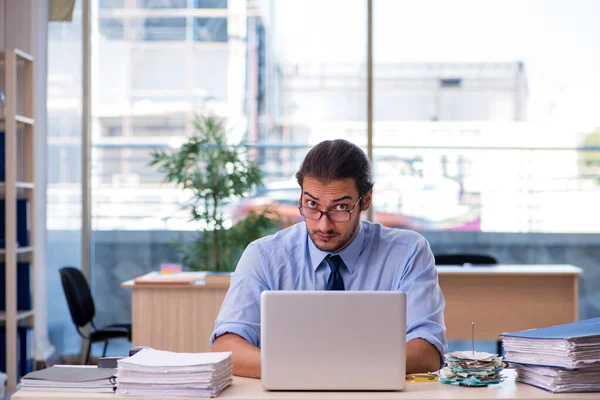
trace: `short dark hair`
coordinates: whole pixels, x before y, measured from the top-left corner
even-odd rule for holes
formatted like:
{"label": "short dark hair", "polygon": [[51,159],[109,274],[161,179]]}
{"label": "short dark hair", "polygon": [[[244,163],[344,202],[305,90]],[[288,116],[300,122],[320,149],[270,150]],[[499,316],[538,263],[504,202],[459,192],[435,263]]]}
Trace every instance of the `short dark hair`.
{"label": "short dark hair", "polygon": [[372,189],[374,184],[372,174],[371,163],[364,151],[356,145],[346,140],[340,139],[324,141],[313,147],[307,154],[295,176],[301,188],[303,187],[303,181],[306,176],[328,181],[350,178],[354,179],[358,192],[359,196],[363,197]]}

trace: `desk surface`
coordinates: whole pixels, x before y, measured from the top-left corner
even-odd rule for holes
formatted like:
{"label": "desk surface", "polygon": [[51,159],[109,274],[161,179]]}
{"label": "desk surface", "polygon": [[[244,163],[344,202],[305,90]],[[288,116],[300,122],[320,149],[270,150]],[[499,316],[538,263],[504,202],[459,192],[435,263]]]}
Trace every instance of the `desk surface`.
{"label": "desk surface", "polygon": [[[336,399],[374,400],[381,399],[417,399],[421,400],[434,399],[533,399],[537,400],[576,399],[596,399],[600,398],[600,393],[577,393],[555,394],[527,385],[514,382],[515,373],[511,370],[504,371],[508,377],[502,384],[481,388],[460,387],[452,385],[443,385],[439,383],[419,383],[407,382],[404,392],[298,392],[264,391],[261,386],[260,380],[235,377],[233,384],[224,390],[218,398],[243,400],[258,399],[293,399],[297,400]],[[148,397],[118,396],[111,394],[94,394],[75,392],[68,393],[58,392],[19,391],[13,395],[12,400],[89,399],[115,399],[142,400],[158,399],[160,397]]]}
{"label": "desk surface", "polygon": [[[571,265],[563,264],[539,264],[533,265],[505,264],[501,265],[479,266],[475,265],[471,266],[437,266],[439,276],[452,275],[518,275],[522,276],[527,275],[581,275],[582,269]],[[189,288],[206,289],[227,287],[227,284],[222,285],[186,284],[172,284],[164,283],[136,285],[133,279],[125,281],[120,285],[123,288],[148,289],[161,288]]]}
{"label": "desk surface", "polygon": [[478,266],[437,266],[438,275],[488,275],[492,274],[509,275],[580,275],[583,271],[582,269],[571,265],[553,264],[539,264],[533,265],[506,264],[502,265]]}

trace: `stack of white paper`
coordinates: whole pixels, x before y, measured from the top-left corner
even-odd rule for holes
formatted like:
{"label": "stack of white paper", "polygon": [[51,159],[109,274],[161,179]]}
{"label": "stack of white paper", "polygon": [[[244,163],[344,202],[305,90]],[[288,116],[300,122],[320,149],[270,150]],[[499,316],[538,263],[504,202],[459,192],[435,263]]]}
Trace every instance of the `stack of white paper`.
{"label": "stack of white paper", "polygon": [[[502,342],[507,352],[506,359],[512,362],[517,363],[551,366],[573,369],[587,367],[600,364],[600,335],[590,337],[555,339],[551,338],[505,337]],[[600,318],[598,322],[600,330]]]}
{"label": "stack of white paper", "polygon": [[140,351],[130,357],[118,360],[117,387],[117,394],[134,396],[215,397],[232,382],[231,352],[213,353],[179,353],[155,350],[148,348]]}
{"label": "stack of white paper", "polygon": [[588,367],[575,370],[571,370],[559,368],[516,364],[514,366],[518,376],[517,380],[552,392],[596,392],[600,391],[600,367]]}
{"label": "stack of white paper", "polygon": [[600,391],[600,318],[594,318],[573,323],[504,334],[503,344],[506,350],[505,360],[516,369],[518,381],[536,386],[552,392],[573,392]]}

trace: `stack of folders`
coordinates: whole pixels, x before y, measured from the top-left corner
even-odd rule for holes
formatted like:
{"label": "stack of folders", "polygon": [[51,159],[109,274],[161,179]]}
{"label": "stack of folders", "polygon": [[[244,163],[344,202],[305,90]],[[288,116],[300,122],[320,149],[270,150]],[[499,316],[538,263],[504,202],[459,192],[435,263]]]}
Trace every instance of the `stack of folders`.
{"label": "stack of folders", "polygon": [[503,345],[506,350],[505,361],[515,368],[518,374],[517,381],[533,385],[552,392],[595,392],[600,391],[600,318],[594,318],[573,323],[523,331],[503,334]]}
{"label": "stack of folders", "polygon": [[94,366],[84,366],[56,365],[49,368],[29,373],[24,376],[21,380],[20,389],[26,391],[30,390],[68,392],[94,392],[101,393],[106,392],[110,393],[114,392],[116,383],[115,379],[116,369],[112,368],[98,368]]}
{"label": "stack of folders", "polygon": [[211,353],[178,353],[145,348],[130,357],[118,360],[117,387],[116,393],[120,395],[137,396],[184,397],[215,397],[232,382],[231,352]]}

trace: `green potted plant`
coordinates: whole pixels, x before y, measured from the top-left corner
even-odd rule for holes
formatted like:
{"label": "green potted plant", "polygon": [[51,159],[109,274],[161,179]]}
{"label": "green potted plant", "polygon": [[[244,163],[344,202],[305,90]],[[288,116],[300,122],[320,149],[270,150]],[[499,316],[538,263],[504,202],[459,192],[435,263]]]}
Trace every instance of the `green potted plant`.
{"label": "green potted plant", "polygon": [[190,211],[191,220],[200,222],[202,229],[194,240],[188,243],[175,243],[182,256],[182,263],[186,269],[225,272],[233,271],[245,247],[253,240],[273,232],[279,225],[277,215],[268,209],[258,212],[250,212],[233,226],[229,226],[224,214],[226,206],[233,200],[241,198],[262,184],[262,174],[258,164],[248,159],[247,152],[243,144],[232,145],[227,143],[226,131],[223,120],[213,116],[201,116],[195,122],[195,132],[180,148],[169,151],[160,150],[152,152],[152,160],[150,165],[155,166],[165,174],[165,181],[176,184],[191,194],[191,199],[183,206]]}

